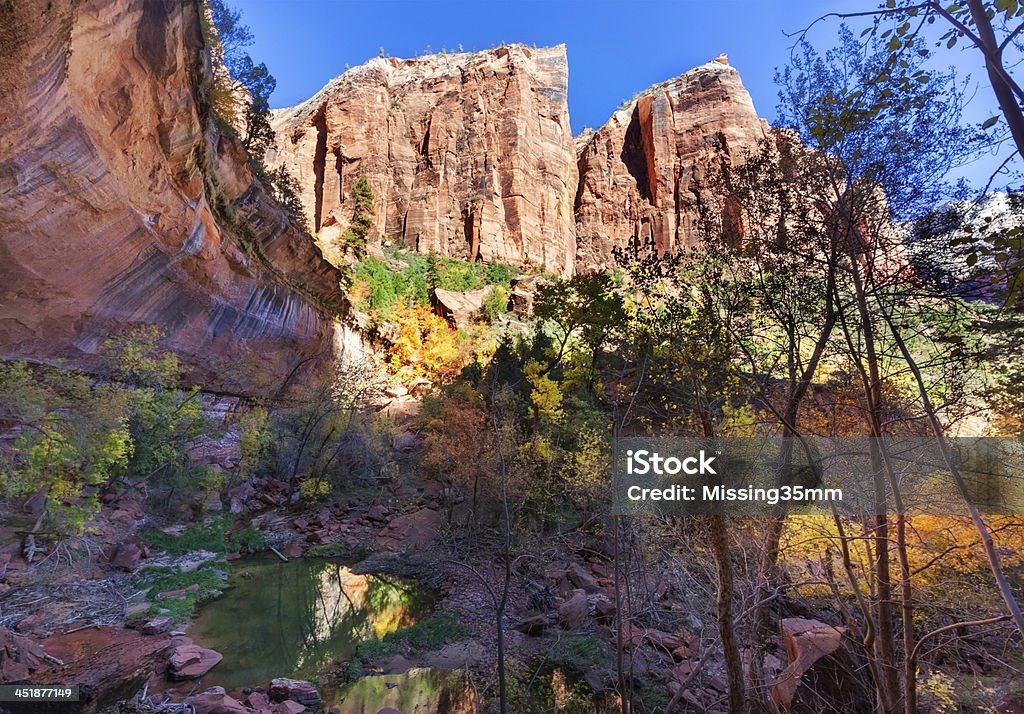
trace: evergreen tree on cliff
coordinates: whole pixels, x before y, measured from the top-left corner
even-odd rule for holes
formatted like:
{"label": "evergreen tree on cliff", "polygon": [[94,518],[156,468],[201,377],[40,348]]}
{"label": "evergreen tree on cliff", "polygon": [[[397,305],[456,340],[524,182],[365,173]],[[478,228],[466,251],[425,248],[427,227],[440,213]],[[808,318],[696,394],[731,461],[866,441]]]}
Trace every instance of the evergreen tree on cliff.
{"label": "evergreen tree on cliff", "polygon": [[264,63],[257,64],[245,50],[254,40],[251,30],[241,22],[241,12],[228,7],[224,0],[207,0],[210,21],[215,32],[210,33],[213,52],[229,75],[227,91],[221,91],[222,101],[214,103],[214,107],[232,116],[221,116],[229,122],[240,113],[242,126],[238,127],[242,134],[243,143],[250,156],[259,164],[267,149],[273,144],[274,134],[270,124],[270,97],[276,87],[276,81]]}

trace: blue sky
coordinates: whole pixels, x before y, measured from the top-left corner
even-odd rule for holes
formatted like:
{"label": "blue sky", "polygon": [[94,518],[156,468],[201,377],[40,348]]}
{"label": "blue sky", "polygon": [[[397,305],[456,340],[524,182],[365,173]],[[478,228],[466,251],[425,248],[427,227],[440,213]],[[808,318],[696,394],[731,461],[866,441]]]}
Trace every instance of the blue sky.
{"label": "blue sky", "polygon": [[[279,82],[271,101],[274,107],[290,106],[309,98],[334,76],[377,55],[381,46],[391,56],[408,57],[443,48],[477,50],[512,41],[542,46],[566,43],[569,61],[569,108],[573,132],[602,125],[623,100],[652,84],[668,79],[725,52],[741,75],[761,116],[774,120],[778,92],[773,80],[775,68],[786,63],[793,40],[783,33],[799,30],[827,11],[863,11],[877,6],[874,0],[318,0],[229,0],[253,31],[257,42],[249,50],[257,62],[264,61]],[[988,86],[980,87],[970,107],[970,117],[982,120],[993,114]],[[957,65],[959,72],[981,77],[980,67],[972,66],[973,54],[956,51],[943,55],[943,62]],[[811,38],[819,48],[834,44],[839,22],[831,20],[818,26]],[[969,178],[985,180],[992,161],[984,161],[964,172]]]}

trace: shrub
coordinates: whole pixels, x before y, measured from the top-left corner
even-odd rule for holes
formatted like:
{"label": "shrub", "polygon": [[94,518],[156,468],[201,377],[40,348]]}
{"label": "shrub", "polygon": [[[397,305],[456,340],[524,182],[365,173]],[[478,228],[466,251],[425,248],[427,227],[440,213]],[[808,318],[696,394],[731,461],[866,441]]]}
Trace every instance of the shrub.
{"label": "shrub", "polygon": [[323,478],[316,477],[303,480],[299,485],[300,493],[305,501],[316,502],[321,502],[326,500],[330,495],[331,490],[329,482]]}
{"label": "shrub", "polygon": [[487,264],[484,270],[484,282],[487,284],[505,287],[509,286],[514,279],[520,274],[520,271],[510,265],[500,262],[492,262]]}
{"label": "shrub", "polygon": [[[396,269],[391,263],[372,257],[363,259],[355,267],[350,293],[360,308],[387,316],[399,298],[404,298],[409,305],[429,305],[431,291],[436,288],[454,291],[473,290],[490,284],[503,288],[506,305],[510,284],[520,271],[502,263],[493,263],[486,265],[453,258],[444,258],[433,252],[426,256],[393,249],[385,252],[389,260],[404,265]],[[492,298],[496,309],[499,297]]]}
{"label": "shrub", "polygon": [[[227,565],[221,561],[206,562],[194,571],[182,572],[170,567],[144,568],[138,585],[147,591],[149,597],[154,603],[148,612],[152,615],[165,614],[177,621],[185,619],[193,614],[197,606],[219,596],[224,585]],[[180,598],[156,599],[159,594],[175,590],[186,590]],[[191,589],[192,585],[199,585],[198,589]]]}
{"label": "shrub", "polygon": [[498,285],[492,288],[482,304],[482,311],[485,318],[490,322],[494,322],[501,315],[507,312],[508,307],[508,293],[503,286]]}
{"label": "shrub", "polygon": [[187,390],[177,389],[180,365],[175,355],[156,346],[163,333],[153,328],[137,328],[115,336],[104,342],[101,349],[111,377],[136,387],[128,391],[129,415],[128,422],[134,449],[125,471],[128,478],[148,483],[151,496],[159,497],[164,508],[169,508],[177,497],[188,496],[197,490],[207,492],[224,484],[215,484],[209,467],[195,465],[189,462],[187,444],[200,436],[213,436],[212,425],[204,415],[197,385]]}
{"label": "shrub", "polygon": [[35,493],[43,493],[45,512],[52,531],[81,534],[88,519],[99,509],[98,487],[123,474],[133,456],[134,446],[128,427],[128,394],[115,385],[97,385],[83,373],[46,367],[34,369],[23,362],[0,363],[0,421],[22,428],[10,450],[0,453],[0,495],[23,497]]}

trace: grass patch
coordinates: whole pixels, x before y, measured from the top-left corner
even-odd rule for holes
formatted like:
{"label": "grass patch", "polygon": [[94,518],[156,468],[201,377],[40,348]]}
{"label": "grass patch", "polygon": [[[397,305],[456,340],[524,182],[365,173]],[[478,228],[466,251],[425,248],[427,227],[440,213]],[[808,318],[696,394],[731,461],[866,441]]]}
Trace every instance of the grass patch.
{"label": "grass patch", "polygon": [[450,613],[438,613],[418,623],[387,634],[382,638],[366,640],[360,644],[357,650],[357,657],[362,662],[403,652],[409,654],[425,651],[436,650],[448,643],[465,636],[469,631]]}
{"label": "grass patch", "polygon": [[229,552],[242,552],[253,553],[266,550],[267,544],[265,536],[257,529],[251,525],[232,533],[230,530],[234,524],[234,519],[228,515],[208,522],[190,524],[178,535],[170,534],[154,529],[146,529],[140,532],[140,537],[149,544],[172,555],[182,555],[189,552],[200,550],[221,554]]}
{"label": "grass patch", "polygon": [[354,562],[361,561],[370,555],[370,551],[363,547],[357,547],[353,548],[337,543],[326,543],[312,546],[305,550],[302,557],[311,558],[331,558]]}
{"label": "grass patch", "polygon": [[[594,706],[602,697],[587,683],[586,676],[590,670],[600,670],[607,676],[614,672],[614,649],[610,643],[593,635],[573,635],[552,641],[548,653],[540,664],[534,688],[524,694],[532,710],[548,710],[558,702],[558,711],[568,714],[583,714],[594,711]],[[645,705],[658,703],[650,711],[660,711],[665,709],[669,700],[662,692],[663,686],[651,687],[645,678],[639,678],[633,683],[642,694],[639,698]]]}
{"label": "grass patch", "polygon": [[614,654],[609,643],[593,635],[573,635],[561,638],[554,645],[548,658],[549,662],[558,668],[576,674],[585,674],[589,669],[611,667],[614,661]]}
{"label": "grass patch", "polygon": [[384,636],[382,640],[386,643],[397,643],[413,652],[438,649],[449,642],[461,638],[467,634],[467,630],[451,613],[439,613],[411,626],[397,630]]}
{"label": "grass patch", "polygon": [[357,653],[358,659],[365,662],[399,653],[399,648],[397,644],[383,641],[379,639],[375,638],[360,643],[357,649]]}
{"label": "grass patch", "polygon": [[233,546],[235,551],[247,553],[255,553],[264,551],[268,549],[268,545],[267,540],[264,534],[252,525],[249,525],[239,531],[228,535],[228,541],[229,545]]}
{"label": "grass patch", "polygon": [[[225,576],[228,565],[223,561],[211,561],[190,572],[185,572],[169,567],[144,568],[139,581],[139,589],[146,589],[148,598],[153,602],[147,616],[165,615],[173,617],[176,622],[190,617],[198,606],[219,596],[225,585]],[[159,593],[184,590],[184,595],[179,598],[158,598]]]}

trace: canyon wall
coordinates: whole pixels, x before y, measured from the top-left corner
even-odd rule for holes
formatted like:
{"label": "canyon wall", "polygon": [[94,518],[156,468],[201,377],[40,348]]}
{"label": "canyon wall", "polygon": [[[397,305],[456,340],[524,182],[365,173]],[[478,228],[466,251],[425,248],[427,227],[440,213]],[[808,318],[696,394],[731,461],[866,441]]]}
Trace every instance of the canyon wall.
{"label": "canyon wall", "polygon": [[245,393],[264,391],[332,353],[333,318],[346,310],[337,271],[325,261],[310,237],[266,193],[247,168],[247,156],[235,141],[219,135],[204,114],[200,88],[209,76],[196,2],[177,0],[53,0],[21,0],[0,5],[0,355],[7,358],[60,359],[88,366],[108,335],[131,325],[156,325],[167,333],[162,344],[175,350],[191,370],[190,377],[208,386]]}
{"label": "canyon wall", "polygon": [[375,194],[372,241],[398,244],[419,252],[537,267],[566,276],[574,271],[576,249],[573,204],[577,183],[576,162],[567,104],[568,73],[565,46],[538,49],[515,45],[473,53],[439,54],[412,59],[378,58],[342,74],[304,104],[274,112],[277,149],[267,159],[274,166],[285,166],[298,182],[309,222],[326,248],[339,239],[353,219],[352,183],[364,176]]}
{"label": "canyon wall", "polygon": [[678,77],[646,89],[614,113],[604,126],[579,138],[579,183],[575,203],[579,264],[593,268],[607,268],[614,264],[613,249],[625,247],[635,237],[645,244],[652,243],[659,253],[693,246],[697,239],[694,228],[696,210],[707,185],[705,173],[721,165],[741,159],[745,151],[754,149],[767,132],[767,125],[759,118],[736,70],[721,56]]}
{"label": "canyon wall", "polygon": [[[333,356],[335,320],[348,312],[338,273],[305,230],[265,193],[238,141],[218,132],[204,102],[211,75],[196,0],[28,0],[0,5],[0,356],[94,364],[105,338],[132,325],[156,325],[166,333],[163,344],[179,354],[196,382],[228,391],[258,394]],[[734,160],[766,134],[748,94],[724,57],[640,93],[598,129],[572,137],[567,106],[568,71],[565,46],[538,49],[515,45],[472,53],[442,54],[411,59],[377,58],[336,78],[306,103],[273,114],[277,145],[265,159],[272,167],[283,166],[296,178],[308,218],[322,246],[335,247],[353,219],[352,184],[364,176],[375,194],[370,242],[474,260],[501,261],[563,275],[613,265],[612,251],[638,237],[652,241],[661,252],[694,243],[693,221],[708,167]]]}
{"label": "canyon wall", "polygon": [[371,241],[473,260],[499,260],[562,274],[612,266],[614,248],[626,246],[634,237],[653,244],[659,252],[694,245],[696,210],[709,168],[734,161],[765,136],[766,129],[738,75],[724,56],[642,92],[614,113],[605,125],[572,138],[568,119],[565,46],[538,49],[515,45],[476,53],[440,54],[411,59],[377,58],[334,79],[308,102],[273,113],[278,147],[268,156],[271,164],[285,167],[297,180],[310,225],[328,251],[351,225],[355,210],[350,188],[362,176],[370,183],[375,199]]}

